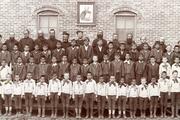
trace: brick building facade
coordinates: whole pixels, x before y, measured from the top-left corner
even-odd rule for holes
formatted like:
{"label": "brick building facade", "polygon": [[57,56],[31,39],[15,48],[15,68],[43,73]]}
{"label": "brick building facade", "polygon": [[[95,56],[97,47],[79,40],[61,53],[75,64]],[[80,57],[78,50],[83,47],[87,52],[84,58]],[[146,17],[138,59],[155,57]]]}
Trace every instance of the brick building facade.
{"label": "brick building facade", "polygon": [[[92,41],[95,37],[98,29],[103,30],[105,39],[110,40],[112,39],[112,34],[117,31],[116,22],[116,13],[122,12],[124,11],[129,12],[135,14],[134,28],[134,32],[135,40],[138,41],[141,36],[147,36],[148,39],[151,45],[153,41],[160,39],[158,38],[162,36],[169,42],[173,44],[174,42],[179,40],[180,32],[180,23],[179,25],[180,15],[179,13],[180,9],[180,0],[2,0],[0,3],[0,32],[3,36],[3,39],[7,39],[9,35],[9,32],[14,31],[17,39],[21,38],[24,35],[22,34],[25,29],[29,29],[34,39],[36,37],[36,33],[38,29],[38,13],[49,10],[53,11],[58,14],[58,21],[56,34],[57,33],[60,40],[61,38],[62,31],[66,31],[71,34],[71,38],[76,36],[76,31],[81,30],[85,32],[84,34],[90,37]],[[87,1],[95,2],[95,25],[91,26],[83,26],[77,25],[77,2],[84,2],[89,2]]]}

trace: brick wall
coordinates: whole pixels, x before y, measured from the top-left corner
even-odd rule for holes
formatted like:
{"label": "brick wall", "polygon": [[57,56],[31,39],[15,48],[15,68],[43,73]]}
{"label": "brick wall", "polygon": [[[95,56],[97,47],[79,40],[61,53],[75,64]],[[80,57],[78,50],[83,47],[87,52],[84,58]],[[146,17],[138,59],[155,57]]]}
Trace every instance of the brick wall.
{"label": "brick wall", "polygon": [[[46,6],[52,7],[58,9],[61,13],[59,21],[59,37],[63,30],[68,31],[71,35],[71,37],[75,37],[75,32],[78,30],[83,30],[87,36],[94,40],[97,30],[101,28],[104,32],[104,37],[108,40],[112,39],[112,35],[115,31],[114,14],[113,12],[124,9],[128,10],[132,10],[136,12],[138,16],[136,34],[136,41],[139,41],[139,36],[146,36],[152,45],[153,40],[158,40],[161,36],[165,37],[168,42],[174,44],[174,42],[179,40],[180,32],[180,23],[179,25],[180,17],[180,0],[2,0],[0,3],[0,34],[2,34],[4,39],[8,39],[9,32],[14,31],[16,34],[16,38],[18,39],[22,37],[22,32],[26,29],[30,30],[33,38],[35,38],[37,30],[37,20],[36,11]],[[77,26],[77,1],[95,1],[96,9],[96,26]]]}

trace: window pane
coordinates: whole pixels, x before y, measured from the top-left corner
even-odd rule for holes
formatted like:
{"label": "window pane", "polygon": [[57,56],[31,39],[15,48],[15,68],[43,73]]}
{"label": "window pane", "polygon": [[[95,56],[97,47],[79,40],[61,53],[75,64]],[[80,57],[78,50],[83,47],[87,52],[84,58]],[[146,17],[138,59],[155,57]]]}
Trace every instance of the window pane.
{"label": "window pane", "polygon": [[55,16],[49,16],[49,27],[57,27],[57,20],[58,22],[57,18],[59,17]]}
{"label": "window pane", "polygon": [[39,16],[39,27],[48,27],[48,16]]}
{"label": "window pane", "polygon": [[126,25],[125,25],[127,30],[127,28],[134,28],[134,24],[135,20],[134,22],[134,17],[126,17]]}
{"label": "window pane", "polygon": [[119,17],[116,18],[116,27],[119,29],[125,28],[125,19],[124,18],[119,16]]}
{"label": "window pane", "polygon": [[49,31],[48,27],[40,27],[40,28],[43,32],[44,34],[48,34],[49,32]]}

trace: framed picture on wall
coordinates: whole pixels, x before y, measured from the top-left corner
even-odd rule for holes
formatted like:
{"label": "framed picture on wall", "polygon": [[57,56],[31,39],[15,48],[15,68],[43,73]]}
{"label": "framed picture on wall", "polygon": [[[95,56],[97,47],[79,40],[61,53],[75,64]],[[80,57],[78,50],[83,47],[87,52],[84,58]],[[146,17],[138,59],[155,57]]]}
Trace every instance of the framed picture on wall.
{"label": "framed picture on wall", "polygon": [[78,17],[77,21],[78,25],[95,25],[95,9],[94,2],[78,2],[78,6],[77,17]]}

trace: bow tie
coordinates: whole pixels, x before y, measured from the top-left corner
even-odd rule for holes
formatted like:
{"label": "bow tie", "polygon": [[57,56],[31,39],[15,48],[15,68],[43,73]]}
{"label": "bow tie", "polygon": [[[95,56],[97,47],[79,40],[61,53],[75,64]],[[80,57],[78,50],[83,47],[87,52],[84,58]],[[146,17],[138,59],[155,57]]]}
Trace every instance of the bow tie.
{"label": "bow tie", "polygon": [[154,86],[158,84],[156,83],[152,83],[153,88],[156,87]]}
{"label": "bow tie", "polygon": [[120,83],[120,86],[119,84],[120,88],[124,86],[125,88],[126,86],[126,84],[124,83]]}
{"label": "bow tie", "polygon": [[63,86],[67,83],[68,85],[69,81],[68,80],[64,80],[63,82]]}
{"label": "bow tie", "polygon": [[147,85],[142,85],[144,86],[140,89],[143,90],[145,89],[143,88],[147,89]]}
{"label": "bow tie", "polygon": [[77,85],[78,84],[82,85],[81,81],[77,81]]}
{"label": "bow tie", "polygon": [[113,85],[115,86],[116,85],[115,82],[110,82],[109,84],[110,86]]}
{"label": "bow tie", "polygon": [[130,64],[130,61],[126,61],[125,59],[124,63]]}

